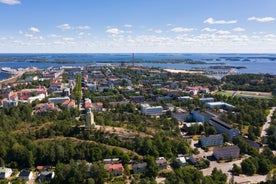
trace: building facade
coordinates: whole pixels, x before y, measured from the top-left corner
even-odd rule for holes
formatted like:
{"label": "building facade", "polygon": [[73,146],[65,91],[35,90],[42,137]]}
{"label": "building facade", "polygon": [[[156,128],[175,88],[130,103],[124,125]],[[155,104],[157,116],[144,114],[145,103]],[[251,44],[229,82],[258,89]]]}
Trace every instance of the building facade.
{"label": "building facade", "polygon": [[207,137],[204,135],[200,137],[200,142],[203,147],[215,146],[222,145],[223,143],[223,138],[222,134],[218,134],[214,135],[210,135]]}
{"label": "building facade", "polygon": [[218,160],[223,160],[234,159],[239,158],[240,154],[240,148],[238,146],[235,145],[231,146],[221,147],[215,148],[213,153],[214,157]]}
{"label": "building facade", "polygon": [[215,118],[211,118],[209,121],[209,124],[213,126],[214,126],[215,130],[216,128],[217,133],[224,133],[228,135],[230,140],[231,142],[233,138],[234,137],[239,135],[239,130],[235,128],[234,128],[226,123],[220,120]]}
{"label": "building facade", "polygon": [[148,104],[141,104],[141,111],[143,115],[147,115],[156,116],[162,115],[163,111],[163,107],[161,106],[151,106]]}

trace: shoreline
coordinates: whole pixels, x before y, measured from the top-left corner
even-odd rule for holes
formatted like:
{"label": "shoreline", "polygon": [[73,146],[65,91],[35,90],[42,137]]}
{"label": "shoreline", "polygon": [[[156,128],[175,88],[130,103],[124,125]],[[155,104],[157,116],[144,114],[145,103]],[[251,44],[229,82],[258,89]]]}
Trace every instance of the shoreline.
{"label": "shoreline", "polygon": [[2,89],[2,86],[5,85],[16,82],[18,78],[19,78],[26,72],[33,72],[37,71],[36,67],[35,69],[29,68],[25,68],[27,69],[17,71],[8,78],[0,80],[0,89]]}
{"label": "shoreline", "polygon": [[194,74],[202,74],[205,73],[201,70],[199,71],[195,71],[180,69],[172,69],[166,68],[162,70],[172,73],[179,73]]}

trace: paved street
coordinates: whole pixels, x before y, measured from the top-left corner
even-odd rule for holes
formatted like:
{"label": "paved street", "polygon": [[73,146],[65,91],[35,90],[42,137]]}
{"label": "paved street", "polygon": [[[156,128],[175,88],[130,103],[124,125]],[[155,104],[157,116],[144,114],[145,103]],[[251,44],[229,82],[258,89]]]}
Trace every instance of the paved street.
{"label": "paved street", "polygon": [[261,137],[267,136],[266,130],[268,129],[271,121],[271,117],[273,114],[273,113],[276,109],[276,107],[272,107],[272,109],[270,111],[269,116],[268,114],[267,119],[265,123],[262,128]]}

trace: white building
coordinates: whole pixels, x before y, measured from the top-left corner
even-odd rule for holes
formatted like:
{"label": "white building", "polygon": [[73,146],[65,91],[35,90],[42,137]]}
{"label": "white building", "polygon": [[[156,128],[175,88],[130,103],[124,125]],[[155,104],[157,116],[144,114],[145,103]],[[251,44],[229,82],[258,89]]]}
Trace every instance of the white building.
{"label": "white building", "polygon": [[183,97],[178,97],[178,100],[181,102],[186,102],[192,100],[193,100],[193,98],[189,96],[181,96]]}
{"label": "white building", "polygon": [[29,97],[28,99],[28,103],[32,103],[33,101],[37,100],[41,101],[42,100],[46,97],[45,94],[40,94],[38,95],[33,97]]}
{"label": "white building", "polygon": [[0,167],[0,179],[10,178],[8,177],[10,177],[12,173],[12,169],[3,167]]}
{"label": "white building", "polygon": [[141,104],[141,111],[143,115],[148,115],[157,116],[162,115],[163,109],[163,107],[161,106],[151,106],[148,104]]}
{"label": "white building", "polygon": [[211,108],[218,108],[227,110],[235,108],[235,106],[228,104],[224,102],[208,102],[207,104],[206,102],[206,107]]}

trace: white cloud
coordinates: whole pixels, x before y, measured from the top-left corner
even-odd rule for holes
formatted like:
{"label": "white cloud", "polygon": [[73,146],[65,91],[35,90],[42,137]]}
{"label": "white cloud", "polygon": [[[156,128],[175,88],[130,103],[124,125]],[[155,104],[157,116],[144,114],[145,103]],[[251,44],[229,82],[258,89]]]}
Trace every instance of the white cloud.
{"label": "white cloud", "polygon": [[259,18],[254,16],[247,19],[250,21],[265,22],[270,22],[275,20],[275,18],[271,17],[267,17]]}
{"label": "white cloud", "polygon": [[163,32],[162,30],[158,29],[153,31],[158,34],[159,34]]}
{"label": "white cloud", "polygon": [[51,34],[49,35],[48,36],[48,37],[53,38],[58,38],[62,36],[55,34]]}
{"label": "white cloud", "polygon": [[120,30],[117,28],[109,28],[111,29],[107,29],[106,32],[112,34],[113,35],[117,35],[125,32],[121,30]]}
{"label": "white cloud", "polygon": [[183,32],[187,32],[195,30],[194,28],[188,28],[180,27],[176,27],[170,30],[173,32],[177,32],[175,33]]}
{"label": "white cloud", "polygon": [[233,28],[232,31],[238,32],[242,32],[246,30],[245,29],[240,27],[235,27],[237,28]]}
{"label": "white cloud", "polygon": [[83,36],[85,33],[84,32],[80,32],[79,35],[79,36]]}
{"label": "white cloud", "polygon": [[221,35],[226,35],[231,34],[231,32],[222,30],[220,30],[215,33]]}
{"label": "white cloud", "polygon": [[230,21],[222,20],[214,20],[214,19],[210,17],[211,18],[206,19],[204,22],[204,23],[211,24],[233,24],[237,23],[237,20],[228,20]]}
{"label": "white cloud", "polygon": [[62,30],[67,30],[71,29],[71,26],[68,24],[63,24],[56,26],[56,27]]}
{"label": "white cloud", "polygon": [[204,28],[200,31],[213,32],[217,31],[217,29],[213,29],[208,27]]}
{"label": "white cloud", "polygon": [[33,38],[33,35],[31,34],[24,34],[25,37],[29,38]]}
{"label": "white cloud", "polygon": [[77,26],[76,29],[83,30],[89,30],[90,28],[90,26]]}
{"label": "white cloud", "polygon": [[0,3],[8,4],[9,5],[14,5],[22,3],[19,1],[21,0],[0,0]]}
{"label": "white cloud", "polygon": [[44,40],[44,37],[40,36],[34,36],[33,34],[29,34],[28,33],[24,34],[25,37],[32,40]]}
{"label": "white cloud", "polygon": [[153,32],[159,34],[163,32],[161,29],[151,29],[153,28],[149,29],[148,31]]}
{"label": "white cloud", "polygon": [[129,28],[133,27],[133,26],[129,24],[125,24],[124,27]]}
{"label": "white cloud", "polygon": [[30,27],[29,30],[30,31],[33,33],[37,33],[41,31],[39,29],[34,27]]}
{"label": "white cloud", "polygon": [[63,41],[74,41],[74,38],[70,37],[65,37],[61,39],[63,39]]}

